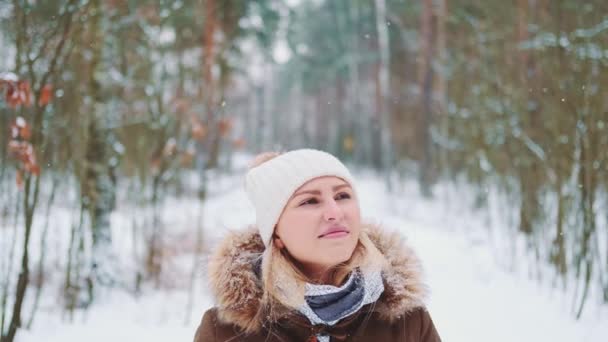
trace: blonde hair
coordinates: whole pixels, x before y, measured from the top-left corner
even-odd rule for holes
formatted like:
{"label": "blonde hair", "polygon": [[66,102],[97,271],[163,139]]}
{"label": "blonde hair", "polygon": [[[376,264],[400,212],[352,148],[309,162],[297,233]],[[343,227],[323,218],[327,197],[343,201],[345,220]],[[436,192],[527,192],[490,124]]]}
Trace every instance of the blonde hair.
{"label": "blonde hair", "polygon": [[[264,314],[274,311],[277,303],[288,309],[295,309],[304,304],[305,284],[314,281],[306,276],[299,267],[296,259],[284,248],[279,248],[273,238],[263,253],[261,270],[262,286],[263,291],[262,304],[258,313],[261,319]],[[383,270],[387,263],[384,256],[376,247],[369,237],[365,229],[361,229],[358,241],[349,260],[332,268],[330,277],[333,283],[341,283],[354,269],[360,269],[364,274],[368,271]],[[255,167],[280,155],[278,152],[265,152],[256,156],[250,167]],[[267,316],[272,317],[272,313]]]}

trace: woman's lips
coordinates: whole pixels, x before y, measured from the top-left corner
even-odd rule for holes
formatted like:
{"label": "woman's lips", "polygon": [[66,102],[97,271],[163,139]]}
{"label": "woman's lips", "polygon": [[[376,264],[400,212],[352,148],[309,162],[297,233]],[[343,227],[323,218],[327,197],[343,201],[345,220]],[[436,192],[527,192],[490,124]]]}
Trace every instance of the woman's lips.
{"label": "woman's lips", "polygon": [[331,239],[344,237],[348,235],[350,233],[346,231],[333,231],[335,232],[328,233],[321,236],[320,238],[327,238]]}
{"label": "woman's lips", "polygon": [[342,226],[333,226],[323,232],[319,237],[320,238],[338,238],[343,237],[349,234],[349,230],[346,227]]}

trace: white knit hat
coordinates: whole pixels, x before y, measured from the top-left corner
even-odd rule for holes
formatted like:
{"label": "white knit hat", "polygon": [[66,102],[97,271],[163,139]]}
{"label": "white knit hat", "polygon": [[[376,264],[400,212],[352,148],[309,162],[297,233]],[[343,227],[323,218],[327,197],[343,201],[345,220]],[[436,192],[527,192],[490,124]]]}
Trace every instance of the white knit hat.
{"label": "white knit hat", "polygon": [[353,178],[345,165],[332,155],[322,151],[310,149],[300,149],[281,154],[249,170],[246,176],[245,185],[247,194],[256,211],[256,223],[260,234],[265,245],[269,245],[277,222],[285,206],[294,192],[308,181],[318,177],[327,176],[336,176],[348,182],[355,191]]}

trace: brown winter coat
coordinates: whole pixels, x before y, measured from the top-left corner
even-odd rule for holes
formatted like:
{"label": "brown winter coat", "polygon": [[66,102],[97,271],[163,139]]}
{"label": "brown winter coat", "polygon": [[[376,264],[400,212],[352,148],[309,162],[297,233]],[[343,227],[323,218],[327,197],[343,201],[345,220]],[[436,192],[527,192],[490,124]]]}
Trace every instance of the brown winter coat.
{"label": "brown winter coat", "polygon": [[[253,266],[264,250],[262,240],[254,229],[231,234],[221,245],[210,261],[209,275],[216,285],[213,289],[218,305],[205,313],[195,336],[195,342],[218,342],[233,341],[256,342],[294,342],[315,341],[314,336],[320,333],[331,336],[331,341],[374,342],[439,342],[440,338],[428,313],[423,304],[426,289],[422,282],[420,263],[413,250],[403,243],[403,239],[396,233],[388,233],[376,226],[367,225],[364,229],[376,246],[385,256],[389,265],[383,272],[384,292],[376,302],[365,306],[356,313],[342,320],[332,327],[322,326],[312,326],[306,317],[294,311],[274,307],[272,312],[266,312],[262,315],[257,314],[261,304],[262,292],[259,279]],[[243,332],[244,328],[253,326],[255,332],[247,334]]]}

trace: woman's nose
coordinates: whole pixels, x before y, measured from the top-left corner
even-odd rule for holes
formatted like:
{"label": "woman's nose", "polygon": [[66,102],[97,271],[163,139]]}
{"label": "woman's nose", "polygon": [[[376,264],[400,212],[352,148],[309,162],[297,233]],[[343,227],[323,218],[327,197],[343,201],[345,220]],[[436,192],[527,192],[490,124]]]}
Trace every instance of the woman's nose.
{"label": "woman's nose", "polygon": [[325,203],[324,210],[323,214],[326,221],[340,221],[343,217],[344,214],[342,209],[334,199],[332,198],[333,199],[326,200]]}

